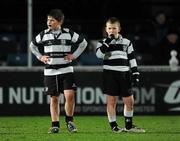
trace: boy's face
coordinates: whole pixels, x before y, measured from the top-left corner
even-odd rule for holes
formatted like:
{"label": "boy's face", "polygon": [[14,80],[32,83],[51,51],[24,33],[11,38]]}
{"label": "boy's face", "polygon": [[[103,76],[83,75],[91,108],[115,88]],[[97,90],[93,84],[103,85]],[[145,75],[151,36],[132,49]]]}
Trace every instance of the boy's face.
{"label": "boy's face", "polygon": [[105,29],[109,37],[112,33],[115,37],[116,38],[118,38],[118,35],[121,29],[120,26],[120,24],[116,22],[117,23],[111,23],[107,22],[106,24],[106,28]]}
{"label": "boy's face", "polygon": [[48,16],[47,19],[47,25],[50,30],[56,30],[60,28],[62,24],[60,21],[58,21],[51,16]]}

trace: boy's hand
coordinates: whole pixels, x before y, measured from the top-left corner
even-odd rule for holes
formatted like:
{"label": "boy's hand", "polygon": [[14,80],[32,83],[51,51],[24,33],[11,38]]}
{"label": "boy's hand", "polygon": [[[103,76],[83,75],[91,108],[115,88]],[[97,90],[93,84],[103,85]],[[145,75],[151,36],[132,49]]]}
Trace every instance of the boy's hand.
{"label": "boy's hand", "polygon": [[111,34],[110,36],[106,38],[105,43],[109,45],[110,42],[114,39],[115,39],[115,38],[114,34]]}
{"label": "boy's hand", "polygon": [[67,54],[64,58],[66,61],[71,62],[76,58],[71,54]]}
{"label": "boy's hand", "polygon": [[136,74],[132,75],[132,86],[135,87],[139,86],[139,74]]}
{"label": "boy's hand", "polygon": [[40,57],[40,61],[46,64],[48,64],[46,63],[50,60],[49,57],[50,56],[44,55]]}

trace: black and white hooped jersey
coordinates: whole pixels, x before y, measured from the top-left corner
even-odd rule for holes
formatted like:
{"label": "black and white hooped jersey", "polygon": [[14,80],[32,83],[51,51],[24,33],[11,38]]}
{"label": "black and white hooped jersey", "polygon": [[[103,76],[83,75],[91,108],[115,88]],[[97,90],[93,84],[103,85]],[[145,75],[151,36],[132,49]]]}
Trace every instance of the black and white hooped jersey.
{"label": "black and white hooped jersey", "polygon": [[[73,67],[71,66],[71,62],[68,61],[63,58],[67,55],[67,54],[72,53],[75,58],[79,57],[82,52],[83,52],[87,45],[87,41],[81,36],[75,32],[67,28],[63,28],[56,31],[52,31],[48,29],[45,30],[41,32],[34,38],[30,44],[30,48],[33,54],[34,54],[39,60],[42,55],[47,55],[50,57],[49,60],[46,65],[44,71],[44,75],[53,75],[62,74],[66,73],[73,72]],[[73,53],[72,51],[74,46],[78,46],[77,47]],[[42,52],[43,49],[43,54]]]}
{"label": "black and white hooped jersey", "polygon": [[96,50],[96,53],[97,57],[103,59],[103,69],[108,70],[119,71],[123,72],[131,70],[133,74],[139,73],[137,70],[137,63],[135,58],[134,51],[132,43],[128,39],[124,38],[120,35],[118,39],[113,39],[108,46],[105,42],[106,39],[104,39],[98,42]]}

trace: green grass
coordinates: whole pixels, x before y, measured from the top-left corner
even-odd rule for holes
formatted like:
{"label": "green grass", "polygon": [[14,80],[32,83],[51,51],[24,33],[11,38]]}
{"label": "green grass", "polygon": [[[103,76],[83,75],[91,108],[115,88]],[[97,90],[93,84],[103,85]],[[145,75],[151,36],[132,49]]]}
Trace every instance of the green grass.
{"label": "green grass", "polygon": [[[111,132],[106,116],[75,116],[75,123],[78,129],[78,133],[70,134],[66,129],[64,121],[64,117],[60,117],[61,123],[61,132],[58,134],[47,134],[47,131],[51,124],[50,121],[50,117],[44,116],[34,116],[30,117],[0,117],[0,141],[180,141],[180,116],[134,116],[134,123],[140,127],[143,127],[146,131],[146,133],[124,133],[116,134]],[[118,121],[119,125],[124,126],[124,121],[122,117],[118,117]]]}

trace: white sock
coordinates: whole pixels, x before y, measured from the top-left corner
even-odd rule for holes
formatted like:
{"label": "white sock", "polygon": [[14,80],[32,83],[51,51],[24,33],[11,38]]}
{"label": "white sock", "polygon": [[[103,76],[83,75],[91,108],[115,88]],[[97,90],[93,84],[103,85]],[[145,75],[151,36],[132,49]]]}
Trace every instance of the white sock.
{"label": "white sock", "polygon": [[133,117],[133,109],[132,111],[128,111],[124,109],[124,116],[127,117]]}
{"label": "white sock", "polygon": [[116,121],[116,116],[109,116],[108,114],[108,118],[109,122],[113,122]]}

